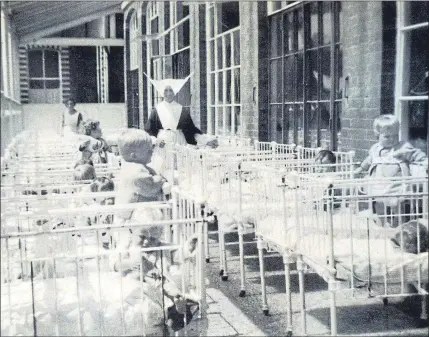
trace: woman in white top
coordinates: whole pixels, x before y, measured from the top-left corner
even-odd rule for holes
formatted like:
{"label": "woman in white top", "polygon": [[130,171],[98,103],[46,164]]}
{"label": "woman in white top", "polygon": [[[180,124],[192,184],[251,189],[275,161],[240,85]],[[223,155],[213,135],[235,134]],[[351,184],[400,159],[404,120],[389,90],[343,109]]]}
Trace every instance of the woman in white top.
{"label": "woman in white top", "polygon": [[[156,142],[158,146],[155,150],[152,161],[152,166],[158,166],[162,165],[157,157],[162,156],[158,148],[163,148],[165,144],[173,145],[176,144],[205,145],[214,148],[218,146],[217,139],[207,135],[203,135],[200,129],[195,126],[191,117],[189,110],[184,108],[173,99],[190,77],[191,75],[184,79],[176,79],[150,80],[159,94],[163,96],[164,100],[153,109],[145,126],[145,130],[152,136],[157,138]],[[161,167],[154,167],[156,171]]]}
{"label": "woman in white top", "polygon": [[71,136],[80,134],[82,122],[83,122],[83,114],[75,109],[76,103],[73,98],[69,98],[65,104],[67,108],[64,112],[63,117],[63,128],[64,136]]}

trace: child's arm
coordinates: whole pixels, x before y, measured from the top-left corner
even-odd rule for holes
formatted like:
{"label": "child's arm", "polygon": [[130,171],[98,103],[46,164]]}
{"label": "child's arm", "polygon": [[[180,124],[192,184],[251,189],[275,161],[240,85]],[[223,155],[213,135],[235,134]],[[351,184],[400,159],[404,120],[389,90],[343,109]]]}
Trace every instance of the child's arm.
{"label": "child's arm", "polygon": [[394,155],[396,158],[405,160],[410,164],[415,164],[420,165],[426,168],[427,170],[428,166],[428,158],[426,154],[422,151],[409,143],[405,143],[404,146],[397,150]]}

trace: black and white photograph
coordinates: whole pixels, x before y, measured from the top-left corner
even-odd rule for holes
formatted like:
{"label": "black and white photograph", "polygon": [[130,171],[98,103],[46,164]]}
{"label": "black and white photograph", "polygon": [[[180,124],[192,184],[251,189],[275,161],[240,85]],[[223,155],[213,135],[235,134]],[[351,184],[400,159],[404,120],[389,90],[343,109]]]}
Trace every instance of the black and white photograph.
{"label": "black and white photograph", "polygon": [[429,254],[428,108],[429,94],[429,1],[313,1],[218,0],[214,1],[82,1],[1,1],[1,327],[1,336],[428,336]]}

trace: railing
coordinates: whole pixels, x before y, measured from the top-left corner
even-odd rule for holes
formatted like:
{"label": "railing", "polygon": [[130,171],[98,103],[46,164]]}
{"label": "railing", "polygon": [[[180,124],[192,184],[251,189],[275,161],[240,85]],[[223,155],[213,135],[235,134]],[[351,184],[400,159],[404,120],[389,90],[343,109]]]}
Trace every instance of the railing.
{"label": "railing", "polygon": [[3,156],[6,147],[15,136],[23,130],[23,122],[22,105],[17,101],[7,96],[1,91],[1,155]]}

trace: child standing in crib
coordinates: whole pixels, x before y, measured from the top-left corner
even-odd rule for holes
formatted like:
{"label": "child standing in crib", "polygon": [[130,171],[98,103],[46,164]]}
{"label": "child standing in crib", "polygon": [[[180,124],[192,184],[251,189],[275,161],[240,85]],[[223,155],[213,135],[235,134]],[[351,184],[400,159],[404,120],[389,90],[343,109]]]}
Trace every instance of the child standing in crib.
{"label": "child standing in crib", "polygon": [[[368,156],[355,171],[355,175],[359,174],[363,172],[368,172],[370,177],[379,178],[405,177],[411,175],[410,164],[415,164],[420,165],[427,170],[428,166],[428,159],[425,153],[414,147],[408,142],[399,140],[400,123],[394,115],[387,114],[377,117],[374,121],[374,131],[378,137],[379,141],[370,148]],[[393,215],[406,212],[408,207],[407,202],[399,203],[398,198],[375,198],[373,205],[373,210],[381,219],[383,226],[387,224],[384,218],[388,215]],[[369,192],[375,195],[385,195],[403,193],[407,193],[402,184],[398,183],[379,182],[372,185]],[[399,220],[394,216],[389,226],[393,227],[397,227]]]}
{"label": "child standing in crib", "polygon": [[[169,193],[170,186],[167,182],[165,178],[155,172],[149,165],[152,156],[153,148],[152,139],[149,134],[142,130],[134,129],[129,129],[120,135],[118,141],[119,150],[123,160],[118,178],[119,182],[117,190],[116,204],[123,204],[145,202],[162,201],[163,195]],[[140,212],[123,212],[121,218],[117,217],[117,221],[126,221],[132,219],[137,219],[141,222],[145,222],[162,219],[162,215],[159,210],[151,210],[147,209]]]}

